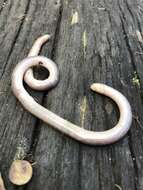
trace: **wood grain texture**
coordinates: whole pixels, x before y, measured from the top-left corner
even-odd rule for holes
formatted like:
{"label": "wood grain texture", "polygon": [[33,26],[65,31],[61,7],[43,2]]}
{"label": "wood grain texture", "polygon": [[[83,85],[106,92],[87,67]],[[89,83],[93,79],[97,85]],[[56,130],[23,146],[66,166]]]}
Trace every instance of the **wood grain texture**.
{"label": "wood grain texture", "polygon": [[[143,190],[143,122],[142,118],[143,110],[143,66],[142,62],[143,58],[143,17],[142,19],[143,6],[141,0],[124,0],[118,1],[92,0],[88,1],[84,0],[40,1],[17,1],[1,1],[1,5],[5,2],[5,6],[0,6],[0,42],[1,46],[0,57],[0,153],[0,169],[4,177],[6,189],[10,189],[44,190],[48,189],[55,190],[89,190],[104,190],[119,189],[119,187],[124,190]],[[108,129],[115,125],[118,119],[118,111],[116,106],[112,101],[107,98],[94,93],[89,90],[89,86],[94,82],[102,82],[112,86],[122,92],[130,101],[134,115],[132,127],[128,135],[117,143],[113,145],[101,147],[88,146],[77,142],[67,137],[33,117],[23,109],[11,92],[10,87],[10,75],[15,65],[28,54],[28,51],[37,37],[45,33],[52,33],[53,37],[49,44],[45,45],[41,54],[52,58],[57,64],[60,70],[60,82],[56,88],[48,92],[37,92],[31,91],[32,95],[43,105],[57,114],[74,123],[84,128],[97,131]],[[8,169],[13,159],[18,156],[26,158],[35,162],[34,166],[34,175],[30,183],[22,187],[15,187],[7,181],[7,175]]]}
{"label": "wood grain texture", "polygon": [[[36,38],[43,34],[48,33],[53,35],[53,39],[49,43],[44,49],[43,54],[50,57],[52,49],[52,45],[54,41],[54,35],[57,27],[60,5],[52,1],[43,1],[39,3],[39,1],[19,1],[6,1],[5,6],[2,10],[0,14],[2,22],[0,24],[0,42],[1,46],[0,61],[0,77],[1,75],[0,88],[1,93],[0,100],[0,137],[1,135],[0,144],[0,169],[3,174],[4,172],[4,179],[6,182],[6,189],[16,189],[8,182],[8,170],[11,163],[16,158],[30,157],[31,160],[31,149],[35,133],[36,127],[38,123],[37,119],[33,117],[23,109],[19,103],[12,94],[10,85],[11,73],[14,67],[18,62],[20,60],[27,56],[28,52]],[[37,101],[42,102],[43,93],[35,92],[31,92]]]}

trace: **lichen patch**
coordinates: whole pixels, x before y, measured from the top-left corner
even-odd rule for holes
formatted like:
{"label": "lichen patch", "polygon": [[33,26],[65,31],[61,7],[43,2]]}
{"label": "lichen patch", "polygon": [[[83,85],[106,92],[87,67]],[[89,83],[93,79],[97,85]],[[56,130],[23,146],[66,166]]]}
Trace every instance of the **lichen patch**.
{"label": "lichen patch", "polygon": [[73,13],[71,21],[71,25],[77,24],[79,21],[79,16],[77,11]]}

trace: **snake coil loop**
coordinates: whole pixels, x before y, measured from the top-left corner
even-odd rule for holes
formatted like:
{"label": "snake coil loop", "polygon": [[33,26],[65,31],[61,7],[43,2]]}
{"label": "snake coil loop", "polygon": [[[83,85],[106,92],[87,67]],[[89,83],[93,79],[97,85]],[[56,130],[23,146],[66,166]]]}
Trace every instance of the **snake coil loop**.
{"label": "snake coil loop", "polygon": [[[55,63],[49,59],[43,56],[38,56],[41,46],[49,39],[50,35],[45,35],[38,38],[34,44],[27,58],[18,63],[14,70],[12,74],[12,88],[13,92],[18,99],[25,108],[34,115],[40,119],[54,127],[54,128],[75,139],[81,142],[86,144],[97,145],[102,145],[114,143],[125,135],[129,129],[131,125],[132,119],[132,114],[130,105],[128,101],[125,96],[124,96],[118,91],[106,85],[99,83],[95,83],[90,86],[92,90],[109,97],[115,101],[119,108],[120,114],[120,118],[117,124],[112,128],[108,130],[100,132],[96,132],[87,130],[80,127],[58,116],[54,113],[45,108],[37,103],[28,93],[24,88],[23,84],[23,80],[32,88],[38,90],[43,90],[48,89],[54,87],[58,83],[59,79],[59,72],[57,67]],[[41,65],[49,70],[50,75],[49,75],[48,79],[43,80],[38,80],[34,78],[33,72],[34,71],[30,68],[37,65]]]}

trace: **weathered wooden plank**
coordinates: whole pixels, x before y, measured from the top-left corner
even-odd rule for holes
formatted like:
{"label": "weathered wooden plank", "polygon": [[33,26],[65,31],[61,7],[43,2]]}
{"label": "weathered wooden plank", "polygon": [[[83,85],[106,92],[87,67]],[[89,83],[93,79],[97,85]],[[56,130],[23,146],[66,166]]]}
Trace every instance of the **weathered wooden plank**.
{"label": "weathered wooden plank", "polygon": [[[37,163],[35,166],[35,175],[32,182],[26,188],[31,189],[63,189],[119,189],[142,189],[142,130],[137,117],[143,113],[142,102],[140,94],[142,84],[138,85],[138,81],[134,78],[136,72],[141,78],[142,74],[141,65],[137,66],[142,60],[141,56],[135,61],[134,47],[136,52],[141,47],[136,36],[136,30],[140,30],[140,26],[142,22],[141,18],[137,17],[139,13],[138,6],[142,3],[139,1],[126,0],[118,1],[74,1],[69,1],[65,0],[62,5],[61,18],[61,22],[59,29],[57,44],[53,58],[60,68],[61,77],[59,85],[45,96],[45,106],[61,116],[85,128],[95,130],[104,130],[109,128],[116,123],[118,114],[115,104],[106,98],[94,94],[89,91],[89,85],[93,82],[104,82],[116,88],[125,94],[130,101],[133,109],[134,118],[132,128],[128,135],[116,144],[110,146],[100,147],[92,147],[78,143],[71,139],[50,128],[46,128],[47,125],[41,123],[41,131],[35,153],[35,159]],[[133,15],[139,19],[138,23],[132,18],[130,9],[134,9]],[[133,33],[131,37],[129,32],[132,28]]]}
{"label": "weathered wooden plank", "polygon": [[[9,183],[8,178],[8,170],[11,163],[15,158],[20,158],[29,157],[32,159],[30,155],[31,149],[33,145],[33,139],[35,136],[35,132],[37,124],[37,119],[33,117],[25,111],[12,94],[10,84],[11,73],[15,65],[22,59],[27,56],[28,52],[36,38],[43,34],[48,33],[53,35],[53,37],[42,53],[47,56],[51,56],[52,45],[53,47],[54,36],[59,16],[60,4],[53,1],[22,1],[17,0],[13,1],[7,0],[5,4],[1,10],[0,15],[0,44],[1,44],[0,61],[0,125],[0,170],[3,174],[7,190],[8,189],[16,189],[13,185]],[[41,102],[42,100],[43,93],[31,92],[37,101]]]}
{"label": "weathered wooden plank", "polygon": [[[1,32],[0,37],[0,41],[2,48],[0,55],[0,71],[1,81],[0,85],[1,91],[0,102],[1,108],[0,113],[0,133],[1,137],[0,142],[0,159],[1,169],[4,174],[6,181],[8,167],[15,156],[23,155],[31,158],[31,152],[35,162],[34,169],[34,176],[30,184],[18,189],[63,189],[83,189],[104,189],[108,190],[121,188],[125,190],[132,189],[142,190],[143,174],[142,169],[143,165],[142,113],[143,113],[142,102],[142,77],[143,73],[142,58],[142,4],[140,0],[102,1],[93,0],[89,1],[74,1],[63,0],[60,13],[60,2],[46,1],[8,1],[0,12],[2,20],[0,24]],[[45,33],[45,29],[52,33],[56,33],[55,39],[45,49],[48,53],[43,50],[44,55],[50,55],[59,66],[61,78],[59,84],[55,89],[44,95],[43,104],[54,112],[67,119],[85,128],[93,130],[104,130],[109,128],[116,123],[118,116],[118,111],[115,104],[110,100],[89,91],[89,87],[92,82],[104,82],[118,89],[126,95],[130,101],[133,109],[134,118],[132,128],[128,135],[116,144],[110,146],[98,147],[84,145],[69,138],[56,131],[52,128],[30,116],[30,114],[23,110],[10,91],[10,75],[14,65],[26,55],[34,40],[41,33]],[[41,102],[43,93],[31,92]],[[8,189],[17,189],[6,182]],[[14,24],[17,19],[20,15],[20,20]],[[36,124],[37,130],[33,130]]]}

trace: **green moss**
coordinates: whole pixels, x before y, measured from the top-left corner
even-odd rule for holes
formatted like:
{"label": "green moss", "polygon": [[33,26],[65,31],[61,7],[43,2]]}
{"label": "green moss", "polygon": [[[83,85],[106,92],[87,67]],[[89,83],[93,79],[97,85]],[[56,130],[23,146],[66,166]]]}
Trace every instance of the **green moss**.
{"label": "green moss", "polygon": [[133,75],[132,81],[133,85],[134,85],[140,88],[140,80],[136,71],[135,71]]}
{"label": "green moss", "polygon": [[80,110],[81,122],[81,127],[84,128],[84,124],[85,116],[87,109],[87,99],[85,95],[80,106]]}
{"label": "green moss", "polygon": [[27,139],[23,137],[18,144],[16,149],[16,153],[14,159],[15,160],[20,159],[24,159],[27,153],[28,146]]}

